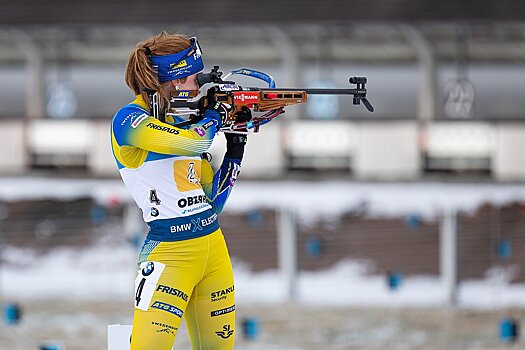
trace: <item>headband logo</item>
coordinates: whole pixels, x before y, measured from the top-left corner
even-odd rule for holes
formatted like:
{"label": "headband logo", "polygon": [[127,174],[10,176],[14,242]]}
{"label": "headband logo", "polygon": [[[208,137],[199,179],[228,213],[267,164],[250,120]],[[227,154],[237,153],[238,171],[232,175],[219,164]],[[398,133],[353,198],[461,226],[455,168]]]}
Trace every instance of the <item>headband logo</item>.
{"label": "headband logo", "polygon": [[187,66],[187,63],[185,59],[184,59],[177,63],[174,63],[170,64],[170,68],[179,68]]}

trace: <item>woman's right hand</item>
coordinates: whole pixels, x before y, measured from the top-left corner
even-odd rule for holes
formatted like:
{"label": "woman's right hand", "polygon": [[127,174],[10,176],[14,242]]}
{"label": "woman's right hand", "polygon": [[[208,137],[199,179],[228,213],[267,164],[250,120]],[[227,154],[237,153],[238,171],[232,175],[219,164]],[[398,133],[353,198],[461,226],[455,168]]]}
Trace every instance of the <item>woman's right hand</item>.
{"label": "woman's right hand", "polygon": [[[215,87],[210,87],[207,92],[207,109],[204,113],[204,117],[211,117],[218,120],[219,124],[218,129],[227,121],[228,115],[228,111],[225,105],[216,99],[216,91]],[[211,114],[214,112],[207,112],[209,111],[213,111],[217,113],[214,117]]]}

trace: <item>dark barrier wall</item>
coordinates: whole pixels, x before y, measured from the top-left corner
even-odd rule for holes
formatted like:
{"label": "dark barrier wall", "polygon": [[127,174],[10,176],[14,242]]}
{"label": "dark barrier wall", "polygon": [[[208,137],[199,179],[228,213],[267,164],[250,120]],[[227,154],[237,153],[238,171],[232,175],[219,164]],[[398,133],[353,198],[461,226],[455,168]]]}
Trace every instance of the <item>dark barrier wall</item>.
{"label": "dark barrier wall", "polygon": [[265,22],[300,21],[337,21],[360,20],[387,21],[438,20],[516,20],[525,18],[525,2],[520,1],[498,0],[459,1],[455,0],[431,1],[409,0],[384,0],[378,1],[358,0],[354,1],[336,0],[313,1],[295,0],[272,1],[269,7],[267,1],[255,0],[246,0],[242,1],[226,0],[219,1],[211,0],[188,1],[158,0],[136,2],[112,0],[102,1],[60,0],[54,1],[20,0],[0,2],[0,23],[5,24],[24,24],[37,23],[41,24],[106,23],[193,23],[206,23],[219,24],[228,21],[237,23],[258,21]]}
{"label": "dark barrier wall", "polygon": [[[408,215],[402,218],[368,218],[358,213],[344,215],[338,219],[323,220],[308,226],[299,223],[297,229],[297,253],[299,270],[312,271],[329,269],[342,260],[362,261],[368,265],[370,274],[400,273],[406,276],[420,275],[439,276],[439,248],[439,225],[437,221],[428,222],[416,215]],[[9,246],[21,246],[34,248],[38,251],[45,252],[58,247],[67,246],[80,248],[99,243],[108,238],[115,244],[133,243],[140,247],[144,237],[144,228],[137,227],[137,232],[126,238],[123,222],[124,208],[120,203],[109,207],[100,207],[89,198],[67,202],[44,200],[3,203],[3,218],[0,223],[2,234],[2,243],[7,250]],[[460,280],[484,278],[490,269],[508,269],[511,282],[525,282],[525,205],[515,204],[503,207],[484,206],[470,214],[463,213],[458,215],[458,267]],[[235,264],[241,263],[253,271],[262,271],[278,268],[278,241],[277,212],[270,210],[252,210],[245,213],[223,213],[219,220],[233,260]]]}

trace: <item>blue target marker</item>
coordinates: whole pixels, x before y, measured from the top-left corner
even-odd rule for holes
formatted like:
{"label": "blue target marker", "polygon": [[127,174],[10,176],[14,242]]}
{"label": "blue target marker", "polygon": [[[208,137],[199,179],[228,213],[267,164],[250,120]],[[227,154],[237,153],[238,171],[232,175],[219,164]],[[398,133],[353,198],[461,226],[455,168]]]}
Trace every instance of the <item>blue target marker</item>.
{"label": "blue target marker", "polygon": [[511,259],[512,253],[512,245],[509,239],[503,239],[501,240],[500,240],[497,246],[497,251],[498,255],[501,260],[507,260]]}
{"label": "blue target marker", "polygon": [[314,237],[309,237],[306,242],[306,249],[308,256],[313,257],[319,257],[321,254],[323,249],[323,245],[321,239],[317,236],[312,236]]}

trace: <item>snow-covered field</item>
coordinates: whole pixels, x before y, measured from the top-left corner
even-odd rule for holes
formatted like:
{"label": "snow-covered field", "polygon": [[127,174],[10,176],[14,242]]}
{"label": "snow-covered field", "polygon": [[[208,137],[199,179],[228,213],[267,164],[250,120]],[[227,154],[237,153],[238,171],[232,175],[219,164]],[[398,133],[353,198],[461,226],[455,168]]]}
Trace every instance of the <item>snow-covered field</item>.
{"label": "snow-covered field", "polygon": [[[36,300],[56,299],[93,300],[132,300],[133,296],[137,249],[126,243],[118,245],[100,244],[83,249],[65,248],[56,249],[42,255],[30,249],[14,248],[4,249],[2,256],[3,263],[0,267],[0,294],[5,298]],[[299,272],[297,284],[297,293],[293,300],[289,300],[286,280],[279,271],[273,270],[253,274],[240,262],[234,261],[234,270],[236,281],[236,297],[239,302],[248,303],[285,303],[290,301],[309,305],[328,306],[344,305],[349,306],[391,307],[396,306],[419,307],[438,307],[446,304],[445,290],[439,278],[422,276],[406,278],[398,290],[392,291],[387,286],[385,276],[368,275],[366,265],[351,260],[342,261],[330,269],[318,272]],[[459,306],[467,308],[488,309],[497,309],[503,307],[525,307],[525,285],[507,283],[504,271],[494,271],[482,280],[467,281],[460,284],[459,293]]]}
{"label": "snow-covered field", "polygon": [[[234,265],[236,282],[238,349],[254,350],[379,349],[501,349],[498,332],[501,318],[511,316],[525,321],[525,285],[508,285],[501,274],[493,273],[483,280],[463,282],[460,287],[459,307],[455,309],[446,308],[443,287],[438,279],[424,276],[407,278],[398,291],[389,291],[383,276],[368,275],[366,265],[353,261],[343,261],[327,271],[299,273],[297,297],[289,301],[284,278],[278,271],[252,273],[238,260]],[[52,250],[43,255],[29,249],[11,248],[3,250],[3,263],[0,268],[0,295],[3,302],[15,302],[23,307],[22,323],[18,326],[0,327],[0,350],[25,350],[36,349],[45,341],[61,345],[60,350],[106,349],[106,328],[108,324],[130,324],[132,319],[132,306],[137,249],[128,243],[119,245],[100,244],[83,249],[64,248]],[[256,318],[259,322],[260,332],[259,339],[251,341],[243,339],[240,324],[245,317]],[[176,349],[191,349],[184,326],[178,336]]]}

